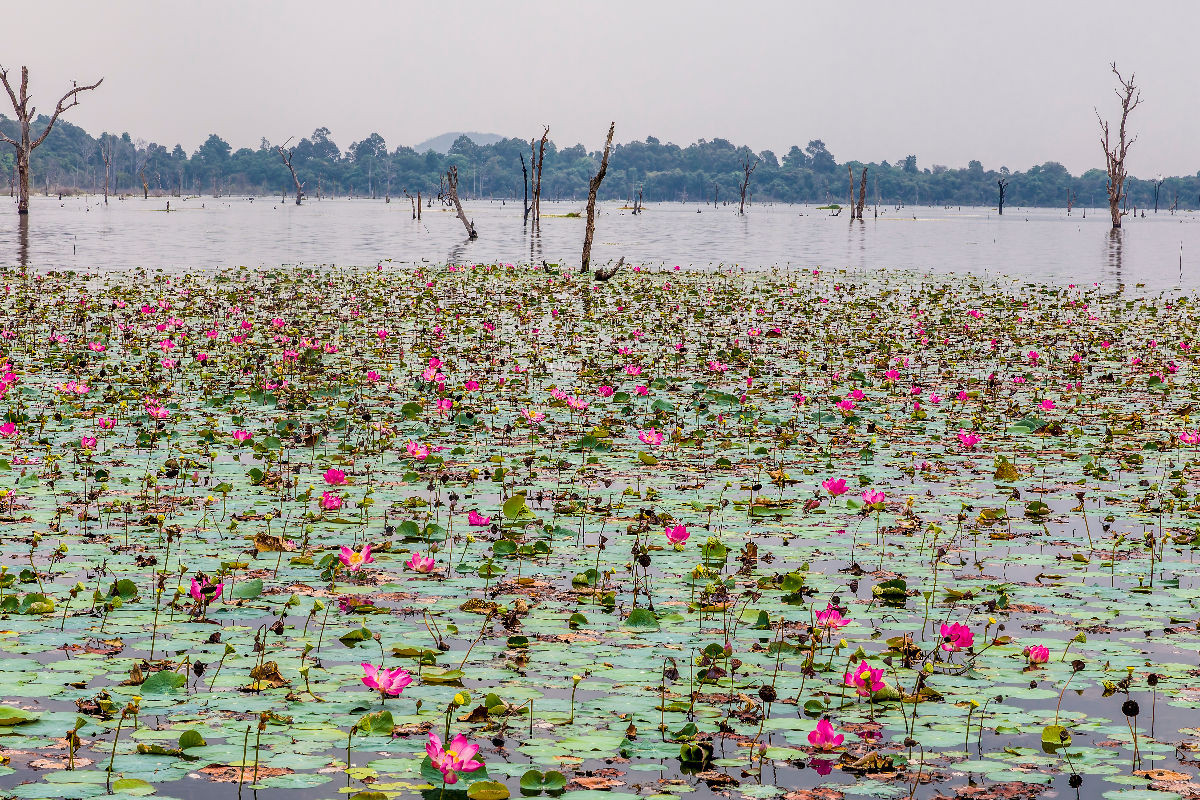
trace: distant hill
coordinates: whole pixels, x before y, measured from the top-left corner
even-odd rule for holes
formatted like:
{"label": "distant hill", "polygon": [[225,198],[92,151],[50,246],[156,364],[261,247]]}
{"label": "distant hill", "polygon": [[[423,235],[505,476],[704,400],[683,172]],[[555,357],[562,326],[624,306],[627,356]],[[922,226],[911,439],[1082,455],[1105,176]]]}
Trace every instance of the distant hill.
{"label": "distant hill", "polygon": [[439,153],[445,154],[460,136],[465,135],[478,145],[484,146],[493,144],[504,139],[505,137],[490,133],[468,132],[447,132],[420,143],[413,148],[419,153],[423,153],[432,150]]}

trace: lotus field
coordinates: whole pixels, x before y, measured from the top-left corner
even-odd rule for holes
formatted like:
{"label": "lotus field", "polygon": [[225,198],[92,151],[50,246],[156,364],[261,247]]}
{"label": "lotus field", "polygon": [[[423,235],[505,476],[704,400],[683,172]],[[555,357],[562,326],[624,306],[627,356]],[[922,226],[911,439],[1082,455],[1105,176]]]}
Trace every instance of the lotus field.
{"label": "lotus field", "polygon": [[26,798],[119,796],[487,800],[542,795],[572,800],[711,797],[835,800],[845,797],[1198,797],[1200,588],[1193,561],[1200,535],[1200,311],[1189,297],[1114,295],[1106,289],[822,271],[633,268],[604,283],[543,267],[384,264],[362,269],[319,267],[95,276],[6,272],[0,327],[0,796]]}

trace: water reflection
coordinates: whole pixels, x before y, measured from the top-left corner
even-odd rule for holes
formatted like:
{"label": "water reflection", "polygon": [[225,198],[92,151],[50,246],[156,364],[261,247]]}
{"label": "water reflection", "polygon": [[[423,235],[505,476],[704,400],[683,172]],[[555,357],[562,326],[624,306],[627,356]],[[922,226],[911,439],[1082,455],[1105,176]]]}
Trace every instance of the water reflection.
{"label": "water reflection", "polygon": [[[1112,238],[1106,214],[1067,217],[1065,210],[1014,208],[1002,218],[987,209],[883,207],[871,224],[847,225],[847,219],[813,207],[756,203],[741,217],[735,206],[701,207],[694,203],[650,203],[636,217],[615,202],[600,204],[593,258],[599,265],[626,256],[627,263],[649,267],[739,265],[745,268],[904,269],[926,274],[963,272],[1087,285],[1096,281],[1117,292],[1143,282],[1150,292],[1183,284],[1200,288],[1200,274],[1179,274],[1180,250],[1200,252],[1200,216],[1192,212],[1126,219],[1126,230]],[[522,204],[473,199],[466,210],[479,224],[480,238],[467,246],[454,213],[431,204],[414,225],[411,205],[367,200],[324,200],[299,206],[234,198],[171,198],[171,214],[162,213],[165,198],[125,198],[106,205],[91,198],[36,198],[28,219],[0,213],[0,264],[84,271],[142,268],[175,271],[237,266],[274,267],[283,264],[372,265],[387,258],[403,264],[450,259],[577,266],[583,237],[582,202],[544,203],[542,220],[524,224]],[[1136,247],[1126,246],[1121,237],[1137,236]]]}
{"label": "water reflection", "polygon": [[18,214],[17,235],[17,265],[24,269],[29,266],[29,214]]}
{"label": "water reflection", "polygon": [[1124,250],[1123,229],[1110,229],[1107,239],[1107,265],[1112,286],[1112,294],[1117,295],[1123,293],[1125,289],[1122,270]]}

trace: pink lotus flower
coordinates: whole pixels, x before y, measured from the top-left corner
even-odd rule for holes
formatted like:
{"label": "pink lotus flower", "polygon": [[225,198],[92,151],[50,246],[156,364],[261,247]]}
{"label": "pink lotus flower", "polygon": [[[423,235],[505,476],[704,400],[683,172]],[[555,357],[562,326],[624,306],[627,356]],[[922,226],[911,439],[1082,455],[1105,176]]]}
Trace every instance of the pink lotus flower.
{"label": "pink lotus flower", "polygon": [[631,365],[633,364],[625,366],[625,372],[627,375],[634,376],[640,375],[642,372],[642,367],[638,365]]}
{"label": "pink lotus flower", "polygon": [[718,360],[710,360],[707,364],[709,371],[717,373],[725,373],[729,368],[730,364],[723,363]]}
{"label": "pink lotus flower", "polygon": [[417,552],[413,552],[406,564],[409,569],[422,574],[427,574],[433,571],[435,564],[435,559],[431,556],[424,556]]}
{"label": "pink lotus flower", "polygon": [[868,506],[881,506],[885,501],[886,496],[882,491],[874,490],[866,490],[861,493],[861,498],[864,504]]}
{"label": "pink lotus flower", "polygon": [[644,385],[640,385],[635,388],[635,393],[640,396],[644,396],[648,395],[648,387]]}
{"label": "pink lotus flower", "polygon": [[1055,409],[1055,404],[1052,400],[1048,399],[1044,399],[1040,405],[1041,409],[1045,411],[1051,411]]}
{"label": "pink lotus flower", "polygon": [[94,352],[100,353],[105,352],[106,346],[99,341],[89,343],[89,349]]}
{"label": "pink lotus flower", "polygon": [[439,398],[436,404],[437,411],[444,413],[449,411],[452,409],[454,401],[450,398]]}
{"label": "pink lotus flower", "polygon": [[1180,441],[1186,444],[1193,445],[1200,443],[1200,431],[1194,432],[1183,431],[1179,436]]}
{"label": "pink lotus flower", "polygon": [[957,436],[960,443],[964,448],[969,450],[974,448],[981,440],[980,436],[964,429],[959,429]]}
{"label": "pink lotus flower", "polygon": [[360,551],[356,551],[345,545],[341,546],[339,556],[339,560],[343,566],[347,567],[351,571],[357,571],[367,564],[373,563],[374,559],[371,553],[370,543],[366,543]]}
{"label": "pink lotus flower", "polygon": [[589,407],[589,403],[581,399],[574,396],[567,396],[566,401],[569,408],[575,411],[584,411]]}
{"label": "pink lotus flower", "polygon": [[440,771],[446,784],[456,784],[459,772],[473,772],[483,767],[483,762],[473,760],[479,749],[478,745],[469,743],[464,735],[458,734],[449,743],[449,747],[443,749],[441,740],[436,733],[430,732],[426,751],[433,766]]}
{"label": "pink lotus flower", "polygon": [[826,609],[816,613],[816,621],[820,626],[836,630],[848,624],[852,620],[842,617],[839,609],[830,602]]}
{"label": "pink lotus flower", "polygon": [[116,423],[115,419],[102,417],[97,418],[97,423],[100,428],[106,430],[114,428]]}
{"label": "pink lotus flower", "polygon": [[846,493],[847,487],[845,479],[840,479],[828,478],[823,481],[821,485],[832,497],[836,497]]}
{"label": "pink lotus flower", "polygon": [[14,438],[18,433],[17,428],[13,422],[6,422],[0,426],[0,437],[7,439]]}
{"label": "pink lotus flower", "polygon": [[1039,645],[1032,645],[1024,648],[1023,653],[1025,655],[1030,666],[1037,666],[1047,663],[1049,659],[1049,651],[1047,647]]}
{"label": "pink lotus flower", "polygon": [[821,750],[828,750],[842,745],[845,735],[837,734],[828,718],[822,718],[818,723],[815,729],[808,734],[810,745]]}
{"label": "pink lotus flower", "polygon": [[146,413],[153,418],[157,420],[162,420],[169,417],[169,411],[164,407],[156,405],[146,405]]}
{"label": "pink lotus flower", "polygon": [[867,697],[883,689],[886,684],[881,680],[883,669],[872,669],[864,658],[853,671],[844,674],[844,685],[855,689],[858,696]]}
{"label": "pink lotus flower", "polygon": [[662,433],[656,429],[652,428],[651,429],[638,431],[638,439],[645,444],[652,446],[658,446],[662,444],[664,438]]}
{"label": "pink lotus flower", "polygon": [[402,668],[385,669],[381,667],[377,668],[372,664],[364,662],[360,664],[365,674],[361,679],[364,685],[380,692],[383,697],[398,696],[412,683],[412,676]]}
{"label": "pink lotus flower", "polygon": [[319,503],[321,508],[326,511],[335,511],[340,509],[343,504],[343,498],[337,494],[326,491],[321,494]]}
{"label": "pink lotus flower", "polygon": [[245,430],[239,429],[232,432],[232,437],[235,441],[244,442],[252,438],[252,434]]}
{"label": "pink lotus flower", "polygon": [[614,387],[607,385],[602,385],[597,389],[597,393],[602,397],[607,398],[611,397],[614,393]]}
{"label": "pink lotus flower", "polygon": [[522,409],[522,414],[525,419],[532,423],[540,422],[545,419],[545,414],[539,411],[527,409]]}
{"label": "pink lotus flower", "polygon": [[465,381],[464,388],[467,391],[475,391],[479,389],[480,385],[478,381],[472,380]]}
{"label": "pink lotus flower", "polygon": [[690,535],[684,524],[679,524],[674,526],[669,526],[665,528],[665,536],[672,545],[680,545],[686,541]]}
{"label": "pink lotus flower", "polygon": [[839,410],[845,413],[849,413],[853,411],[855,404],[851,399],[844,399],[835,405]]}
{"label": "pink lotus flower", "polygon": [[468,524],[473,527],[487,527],[491,522],[491,517],[481,515],[475,510],[471,510],[468,514]]}
{"label": "pink lotus flower", "polygon": [[412,458],[419,460],[424,460],[430,455],[430,450],[428,446],[409,440],[406,445],[406,453]]}
{"label": "pink lotus flower", "polygon": [[94,437],[83,436],[80,441],[80,447],[85,450],[91,450],[95,448],[97,444],[97,439]]}
{"label": "pink lotus flower", "polygon": [[968,626],[958,623],[943,623],[940,627],[940,634],[943,639],[941,647],[945,652],[956,652],[971,647],[973,643],[973,635]]}
{"label": "pink lotus flower", "polygon": [[334,468],[330,468],[323,474],[323,478],[326,483],[332,486],[346,485],[347,481],[345,472],[339,469]]}
{"label": "pink lotus flower", "polygon": [[194,577],[190,584],[189,594],[195,601],[206,604],[215,600],[221,596],[223,592],[223,583],[214,584],[207,578],[203,578],[202,582],[198,582]]}

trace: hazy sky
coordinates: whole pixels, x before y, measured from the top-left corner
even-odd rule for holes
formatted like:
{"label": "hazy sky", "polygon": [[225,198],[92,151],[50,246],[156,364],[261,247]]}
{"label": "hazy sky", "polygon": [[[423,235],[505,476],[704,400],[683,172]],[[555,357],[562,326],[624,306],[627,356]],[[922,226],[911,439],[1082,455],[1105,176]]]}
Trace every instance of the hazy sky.
{"label": "hazy sky", "polygon": [[921,165],[965,166],[969,159],[1017,169],[1055,159],[1075,172],[1103,165],[1093,107],[1108,115],[1117,113],[1109,62],[1136,73],[1145,100],[1130,123],[1140,136],[1129,157],[1133,175],[1190,174],[1200,170],[1194,49],[1200,37],[1200,2],[1039,1],[1035,2],[771,2],[604,0],[597,2],[363,2],[228,0],[82,3],[39,0],[9,6],[0,43],[0,64],[31,69],[31,89],[47,112],[71,79],[106,81],[66,117],[94,133],[110,130],[192,150],[213,131],[237,147],[303,136],[324,124],[342,148],[376,130],[394,147],[453,130],[475,130],[528,138],[550,123],[555,142],[599,147],[611,119],[621,142],[653,135],[680,144],[717,136],[782,156],[791,145],[822,138],[836,157],[894,161],[915,152]]}

